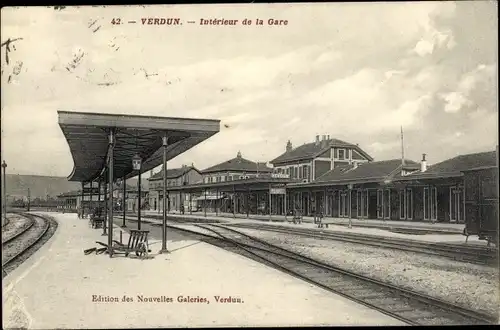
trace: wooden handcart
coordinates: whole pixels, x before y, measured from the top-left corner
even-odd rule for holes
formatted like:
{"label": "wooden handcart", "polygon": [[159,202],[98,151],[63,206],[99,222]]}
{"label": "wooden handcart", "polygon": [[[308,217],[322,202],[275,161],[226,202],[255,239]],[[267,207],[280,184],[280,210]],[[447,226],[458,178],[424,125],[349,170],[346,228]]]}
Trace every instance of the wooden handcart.
{"label": "wooden handcart", "polygon": [[[126,245],[113,239],[113,246],[111,247],[111,251],[112,255],[117,254],[125,254],[126,258],[131,253],[135,252],[136,255],[142,258],[146,258],[151,251],[149,247],[148,239],[149,231],[143,230],[130,230],[130,234],[128,242]],[[100,242],[95,242],[107,249],[108,245],[104,243]]]}

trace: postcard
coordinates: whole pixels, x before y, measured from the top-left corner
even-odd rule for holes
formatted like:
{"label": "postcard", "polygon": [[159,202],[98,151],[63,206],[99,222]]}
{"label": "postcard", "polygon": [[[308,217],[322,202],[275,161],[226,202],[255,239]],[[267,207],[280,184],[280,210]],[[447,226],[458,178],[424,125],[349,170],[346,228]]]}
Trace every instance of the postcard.
{"label": "postcard", "polygon": [[1,12],[1,128],[3,329],[69,329],[330,326],[465,325],[498,323],[498,37],[497,2],[490,1],[425,2],[216,4],[179,5],[4,7]]}

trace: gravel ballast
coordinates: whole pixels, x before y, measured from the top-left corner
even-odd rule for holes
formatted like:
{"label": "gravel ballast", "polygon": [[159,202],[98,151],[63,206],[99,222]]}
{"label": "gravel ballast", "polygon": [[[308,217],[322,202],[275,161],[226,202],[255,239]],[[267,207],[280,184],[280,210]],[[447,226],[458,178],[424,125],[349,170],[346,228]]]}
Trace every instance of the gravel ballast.
{"label": "gravel ballast", "polygon": [[478,265],[455,261],[436,256],[429,256],[410,252],[365,246],[357,244],[323,240],[287,234],[278,234],[271,232],[238,228],[239,231],[301,254],[329,264],[398,286],[412,290],[468,308],[492,314],[498,314],[499,298],[499,282],[498,269],[486,266]]}

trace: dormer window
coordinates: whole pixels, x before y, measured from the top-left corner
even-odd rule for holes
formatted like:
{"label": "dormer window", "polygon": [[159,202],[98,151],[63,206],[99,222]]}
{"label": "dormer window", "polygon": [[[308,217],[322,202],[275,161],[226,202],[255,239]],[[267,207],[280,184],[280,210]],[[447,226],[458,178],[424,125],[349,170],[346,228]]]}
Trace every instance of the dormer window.
{"label": "dormer window", "polygon": [[344,149],[338,149],[338,159],[341,160],[345,160],[346,158],[346,150]]}

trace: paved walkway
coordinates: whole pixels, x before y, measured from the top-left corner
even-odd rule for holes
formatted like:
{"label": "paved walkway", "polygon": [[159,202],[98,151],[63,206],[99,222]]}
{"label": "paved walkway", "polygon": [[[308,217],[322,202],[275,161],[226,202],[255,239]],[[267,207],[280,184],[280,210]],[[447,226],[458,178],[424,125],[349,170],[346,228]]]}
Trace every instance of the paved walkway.
{"label": "paved walkway", "polygon": [[[398,325],[402,323],[389,317],[246,258],[168,231],[168,246],[171,253],[166,255],[157,254],[161,244],[156,239],[151,241],[153,259],[143,260],[135,258],[115,257],[110,259],[108,255],[83,255],[83,249],[94,247],[97,240],[106,242],[106,237],[101,236],[101,230],[94,230],[88,227],[88,221],[77,219],[76,214],[50,213],[59,221],[59,228],[53,238],[22,265],[3,280],[3,328],[24,327],[35,329],[62,328],[119,328],[253,326],[332,325]],[[238,298],[241,303],[217,303],[215,296]],[[178,301],[188,297],[207,299],[204,303]],[[157,302],[139,301],[139,297],[157,297]],[[121,229],[115,226],[114,233],[117,240]],[[116,298],[119,302],[104,302],[110,298]],[[124,297],[132,300],[123,302]],[[125,232],[123,239],[129,238]]]}

